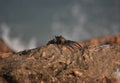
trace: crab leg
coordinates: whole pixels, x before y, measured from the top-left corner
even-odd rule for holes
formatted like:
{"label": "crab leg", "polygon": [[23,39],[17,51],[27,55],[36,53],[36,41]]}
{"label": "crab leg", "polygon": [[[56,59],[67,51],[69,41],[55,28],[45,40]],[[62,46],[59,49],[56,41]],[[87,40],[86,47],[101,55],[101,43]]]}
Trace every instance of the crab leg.
{"label": "crab leg", "polygon": [[74,43],[72,44],[78,48],[78,49],[82,48],[80,44],[76,43]]}
{"label": "crab leg", "polygon": [[66,45],[66,46],[69,50],[73,52],[73,50],[75,50],[73,46],[72,48],[72,45]]}
{"label": "crab leg", "polygon": [[74,46],[78,48],[82,48],[82,46],[78,43],[74,41],[70,41],[69,39],[68,43],[70,43],[74,45]]}

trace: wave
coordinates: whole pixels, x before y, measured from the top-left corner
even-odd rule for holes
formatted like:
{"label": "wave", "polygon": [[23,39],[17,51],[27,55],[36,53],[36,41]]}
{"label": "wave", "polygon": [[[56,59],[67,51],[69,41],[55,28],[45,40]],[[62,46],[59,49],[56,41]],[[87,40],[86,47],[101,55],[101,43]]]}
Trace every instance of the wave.
{"label": "wave", "polygon": [[17,52],[20,51],[27,49],[31,49],[36,47],[37,45],[37,40],[35,38],[31,38],[28,43],[22,40],[22,38],[18,37],[14,37],[14,38],[10,36],[11,30],[9,26],[6,25],[8,24],[2,23],[1,26],[2,36],[3,40],[7,43],[5,44],[9,44],[7,45],[12,49]]}
{"label": "wave", "polygon": [[[59,13],[59,12],[54,15],[54,18],[52,24],[52,31],[53,35],[62,35],[69,39],[75,40],[77,41],[82,40],[86,40],[91,38],[104,36],[119,35],[120,33],[120,24],[118,23],[113,22],[109,21],[109,18],[107,17],[102,18],[104,17],[100,18],[102,19],[92,18],[94,19],[96,19],[96,21],[92,21],[92,19],[90,21],[90,12],[86,13],[83,8],[80,4],[75,3],[74,5],[73,3],[73,5],[69,7],[69,9],[62,11],[64,12]],[[104,14],[104,8],[103,11],[100,12],[103,14]],[[96,11],[98,7],[96,7],[95,11]]]}

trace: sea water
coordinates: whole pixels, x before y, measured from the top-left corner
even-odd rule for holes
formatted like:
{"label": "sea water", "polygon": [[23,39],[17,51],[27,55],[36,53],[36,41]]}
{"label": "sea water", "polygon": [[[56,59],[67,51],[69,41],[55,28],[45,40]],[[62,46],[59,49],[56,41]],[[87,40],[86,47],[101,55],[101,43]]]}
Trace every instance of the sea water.
{"label": "sea water", "polygon": [[107,1],[101,0],[84,0],[74,1],[70,0],[69,2],[66,0],[65,1],[57,0],[48,1],[38,0],[34,1],[30,0],[19,0],[21,1],[12,0],[12,1],[8,3],[5,1],[2,2],[0,6],[0,37],[2,37],[9,46],[16,51],[20,51],[26,49],[35,48],[44,45],[56,35],[61,35],[70,40],[79,41],[87,40],[91,38],[95,38],[105,36],[119,35],[120,33],[120,1],[118,0],[105,0]]}

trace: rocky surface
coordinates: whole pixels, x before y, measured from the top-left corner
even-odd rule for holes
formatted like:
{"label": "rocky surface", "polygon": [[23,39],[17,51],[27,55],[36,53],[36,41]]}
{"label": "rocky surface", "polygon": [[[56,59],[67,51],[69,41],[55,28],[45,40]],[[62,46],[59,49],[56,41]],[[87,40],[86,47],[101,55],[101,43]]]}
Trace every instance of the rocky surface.
{"label": "rocky surface", "polygon": [[80,43],[82,46],[83,47],[96,46],[98,46],[106,44],[120,44],[120,35],[118,36],[114,36],[106,37],[96,38],[86,41],[80,42]]}
{"label": "rocky surface", "polygon": [[5,58],[9,56],[11,54],[15,52],[10,48],[8,46],[3,40],[4,39],[0,38],[0,57]]}
{"label": "rocky surface", "polygon": [[12,54],[5,58],[0,58],[0,83],[120,83],[120,40],[120,36],[114,36],[112,37],[96,39],[93,39],[89,41],[82,42],[79,44],[83,47],[79,49],[71,49],[71,47],[52,45],[46,46],[42,46],[34,49],[26,50],[16,53]]}

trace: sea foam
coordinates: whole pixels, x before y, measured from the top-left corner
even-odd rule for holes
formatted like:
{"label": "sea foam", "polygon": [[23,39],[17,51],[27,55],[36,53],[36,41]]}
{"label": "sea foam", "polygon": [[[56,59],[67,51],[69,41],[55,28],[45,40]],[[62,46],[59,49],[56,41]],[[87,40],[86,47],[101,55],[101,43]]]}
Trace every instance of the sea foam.
{"label": "sea foam", "polygon": [[17,52],[20,51],[27,49],[31,49],[36,47],[37,46],[37,42],[35,38],[31,38],[28,43],[22,40],[22,38],[18,37],[14,37],[14,38],[10,36],[11,30],[11,29],[7,24],[3,23],[2,23],[0,27],[2,33],[2,37],[3,39],[10,48]]}

